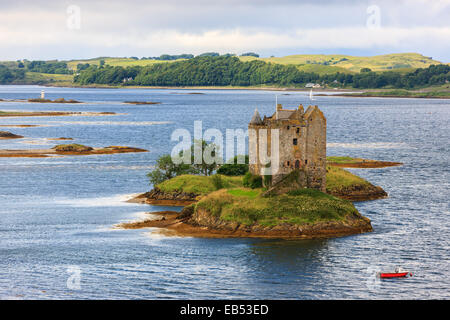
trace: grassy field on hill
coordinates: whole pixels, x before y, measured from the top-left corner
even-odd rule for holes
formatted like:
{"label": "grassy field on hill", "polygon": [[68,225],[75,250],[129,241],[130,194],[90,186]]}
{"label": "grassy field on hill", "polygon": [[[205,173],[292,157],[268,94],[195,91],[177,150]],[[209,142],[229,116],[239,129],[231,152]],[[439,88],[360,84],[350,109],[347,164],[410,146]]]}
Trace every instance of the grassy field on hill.
{"label": "grassy field on hill", "polygon": [[26,83],[50,83],[48,82],[64,83],[71,84],[73,81],[73,75],[67,74],[51,74],[32,72],[26,72],[25,79]]}
{"label": "grassy field on hill", "polygon": [[[366,57],[362,57],[343,55],[327,55],[317,54],[293,55],[282,57],[261,58],[249,57],[240,57],[242,61],[261,60],[268,62],[283,64],[291,64],[301,66],[306,65],[311,67],[310,71],[314,72],[315,68],[320,71],[320,66],[325,67],[338,67],[353,72],[359,72],[363,68],[369,68],[373,71],[382,71],[403,69],[403,71],[418,68],[425,68],[433,64],[442,64],[440,62],[416,53],[401,53],[397,54],[391,54]],[[329,69],[331,74],[336,70]]]}
{"label": "grassy field on hill", "polygon": [[[314,72],[320,74],[332,74],[337,72],[346,73],[358,73],[363,68],[369,68],[373,71],[382,71],[393,70],[401,72],[407,72],[417,68],[424,68],[434,64],[442,64],[440,62],[416,53],[400,53],[398,54],[390,54],[367,57],[363,57],[344,55],[330,55],[316,54],[292,55],[281,57],[259,58],[250,56],[238,57],[242,61],[261,60],[267,62],[286,65],[292,64],[297,66],[301,71],[310,72]],[[104,58],[99,58],[83,60],[73,60],[67,62],[69,69],[76,70],[77,63],[86,63],[99,65],[100,60],[104,60],[106,65],[127,67],[128,66],[145,66],[160,63],[185,60],[181,59],[168,61],[158,60],[137,60],[130,58],[122,58],[106,57]]]}
{"label": "grassy field on hill", "polygon": [[73,60],[67,62],[69,68],[76,71],[76,68],[79,63],[83,64],[88,63],[94,65],[99,65],[101,60],[104,60],[106,65],[117,66],[127,67],[136,66],[144,66],[167,62],[178,61],[185,60],[183,59],[173,60],[169,61],[157,60],[138,60],[130,58],[117,58],[110,57],[106,58],[98,58],[86,60]]}
{"label": "grassy field on hill", "polygon": [[320,75],[331,74],[336,74],[337,72],[345,74],[355,73],[351,71],[351,70],[336,66],[323,65],[317,64],[307,64],[303,65],[298,65],[297,68],[301,71],[305,72],[306,73],[316,73]]}
{"label": "grassy field on hill", "polygon": [[[1,61],[0,65],[3,69],[3,77],[0,71],[0,83],[25,84],[49,84],[57,86],[68,86],[73,85],[74,76],[78,85],[95,86],[119,86],[123,84],[116,79],[131,79],[132,83],[126,85],[145,86],[186,86],[251,87],[260,88],[267,87],[302,88],[309,82],[321,83],[331,88],[335,87],[351,89],[371,89],[383,88],[387,90],[398,89],[416,90],[444,84],[446,74],[439,71],[444,65],[440,62],[416,53],[399,53],[365,57],[341,55],[307,54],[265,58],[250,56],[226,59],[221,55],[218,60],[206,62],[199,58],[170,60],[159,60],[118,57],[103,57],[65,61],[26,61],[20,70],[18,61]],[[439,89],[429,94],[404,92],[391,92],[377,94],[381,96],[435,97],[447,97],[447,93],[441,94]],[[101,69],[94,74],[94,68],[88,68],[78,73],[77,64],[100,65],[102,59],[106,65],[120,70],[109,71],[101,75]],[[423,82],[424,77],[413,74],[419,67],[420,72],[433,73]],[[62,64],[64,69],[74,71],[74,75],[62,74],[61,69],[57,64]],[[267,65],[256,64],[244,66],[244,62],[256,61],[271,63]],[[368,69],[375,71],[360,73],[361,69]],[[364,96],[377,96],[376,93],[365,93]],[[126,69],[137,66],[142,68]],[[152,68],[155,64],[159,67]],[[441,65],[436,67],[431,65]]]}

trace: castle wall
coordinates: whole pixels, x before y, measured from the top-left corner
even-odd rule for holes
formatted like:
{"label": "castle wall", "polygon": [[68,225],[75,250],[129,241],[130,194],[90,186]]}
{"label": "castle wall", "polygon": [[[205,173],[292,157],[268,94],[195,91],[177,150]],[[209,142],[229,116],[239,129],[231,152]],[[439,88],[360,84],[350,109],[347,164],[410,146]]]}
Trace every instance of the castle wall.
{"label": "castle wall", "polygon": [[[278,105],[277,112],[270,118],[265,119],[264,124],[256,125],[249,124],[249,129],[256,129],[256,136],[249,135],[249,154],[256,152],[257,164],[250,164],[250,173],[257,175],[261,175],[261,171],[264,167],[259,158],[260,139],[259,130],[263,129],[267,130],[267,152],[270,156],[271,140],[271,129],[279,129],[279,164],[278,171],[272,175],[272,185],[280,181],[288,174],[297,169],[304,171],[307,177],[304,187],[316,188],[325,191],[326,181],[326,120],[320,110],[316,107],[310,107],[309,112],[303,114],[303,106],[297,110],[283,110]],[[289,119],[276,119],[282,113],[289,115]]]}
{"label": "castle wall", "polygon": [[307,119],[308,123],[306,138],[306,154],[307,166],[306,170],[308,178],[308,187],[319,189],[324,192],[326,188],[326,119],[316,116],[311,119]]}

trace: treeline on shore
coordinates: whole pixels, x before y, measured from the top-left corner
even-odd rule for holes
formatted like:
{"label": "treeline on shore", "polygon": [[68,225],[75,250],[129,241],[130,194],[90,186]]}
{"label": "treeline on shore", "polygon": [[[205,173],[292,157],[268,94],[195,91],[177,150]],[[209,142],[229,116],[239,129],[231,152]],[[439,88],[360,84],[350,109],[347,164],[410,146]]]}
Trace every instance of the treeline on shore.
{"label": "treeline on shore", "polygon": [[24,62],[18,61],[13,64],[0,64],[0,84],[27,84],[26,77],[26,72],[42,73],[47,74],[73,74],[73,71],[69,69],[67,63],[63,62],[53,61],[32,61],[24,60]]}
{"label": "treeline on shore", "polygon": [[73,71],[68,68],[67,63],[63,62],[53,61],[47,62],[49,61],[32,61],[26,63],[26,67],[28,71],[33,72],[45,73],[50,74],[73,74]]}
{"label": "treeline on shore", "polygon": [[[395,71],[373,72],[367,68],[363,68],[360,73],[355,74],[338,72],[331,74],[320,74],[313,72],[300,71],[295,65],[285,65],[265,62],[260,60],[244,61],[232,55],[217,55],[213,53],[206,53],[199,56],[185,60],[170,62],[164,62],[143,66],[109,66],[102,59],[99,65],[86,63],[77,65],[77,73],[74,78],[75,83],[81,85],[93,85],[97,84],[135,86],[266,86],[293,87],[302,87],[309,83],[317,83],[329,87],[365,89],[390,88],[395,89],[412,89],[444,84],[450,82],[450,65],[432,65],[427,68],[421,68],[407,73]],[[26,72],[35,72],[47,74],[73,74],[66,62],[50,61],[23,61],[14,66],[0,64],[0,84],[26,83]],[[254,53],[245,53],[249,55]]]}
{"label": "treeline on shore", "polygon": [[339,73],[322,75],[300,71],[296,66],[276,64],[257,60],[245,62],[236,57],[226,56],[212,57],[208,55],[187,60],[168,63],[162,63],[146,66],[120,67],[104,66],[100,67],[92,65],[82,71],[74,77],[74,82],[83,85],[93,84],[151,86],[256,86],[263,85],[286,86],[301,86],[307,83],[316,83],[325,84],[331,87],[376,88],[388,87],[409,89],[433,85],[441,85],[450,81],[450,65],[433,65],[427,68],[418,69],[405,74],[393,71],[389,71],[378,73],[369,70],[356,74],[349,74]]}
{"label": "treeline on shore", "polygon": [[0,65],[0,84],[7,84],[12,83],[15,81],[21,80],[25,79],[25,70],[17,68],[9,68],[3,65]]}

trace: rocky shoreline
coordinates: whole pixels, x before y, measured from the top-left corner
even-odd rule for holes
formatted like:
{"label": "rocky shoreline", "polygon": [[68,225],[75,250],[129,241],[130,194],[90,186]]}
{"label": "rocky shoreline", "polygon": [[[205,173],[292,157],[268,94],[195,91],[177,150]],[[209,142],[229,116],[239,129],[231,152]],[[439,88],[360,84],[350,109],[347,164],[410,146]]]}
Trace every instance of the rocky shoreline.
{"label": "rocky shoreline", "polygon": [[127,201],[127,202],[134,203],[149,204],[156,205],[179,206],[187,206],[196,202],[201,198],[201,195],[193,193],[178,192],[164,192],[156,187],[149,192],[141,194],[134,198]]}
{"label": "rocky shoreline", "polygon": [[367,201],[387,198],[388,196],[387,192],[383,190],[380,186],[375,186],[370,184],[368,185],[355,185],[343,188],[338,191],[332,191],[328,193],[332,195],[342,199],[348,200],[354,202]]}
{"label": "rocky shoreline", "polygon": [[250,225],[245,225],[234,222],[228,222],[215,217],[205,210],[198,210],[194,213],[193,208],[189,206],[184,208],[180,213],[173,211],[150,212],[149,214],[159,216],[156,218],[136,222],[124,223],[117,225],[118,228],[130,229],[151,228],[158,228],[160,233],[171,236],[185,236],[207,238],[264,238],[301,239],[324,238],[344,236],[374,231],[369,219],[361,216],[357,217],[352,215],[343,221],[334,221],[301,225],[283,224],[272,227],[267,227],[256,224]]}

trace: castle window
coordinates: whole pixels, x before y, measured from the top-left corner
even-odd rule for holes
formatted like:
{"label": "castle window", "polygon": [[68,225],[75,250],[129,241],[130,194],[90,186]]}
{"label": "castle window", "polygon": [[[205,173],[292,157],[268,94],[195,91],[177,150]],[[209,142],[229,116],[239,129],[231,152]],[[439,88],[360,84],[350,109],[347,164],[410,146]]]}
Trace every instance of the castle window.
{"label": "castle window", "polygon": [[290,128],[290,126],[287,126],[287,130],[291,129]]}
{"label": "castle window", "polygon": [[306,165],[308,161],[308,160],[306,158],[305,163]]}
{"label": "castle window", "polygon": [[293,145],[297,145],[298,143],[298,142],[297,138],[294,138],[293,141]]}
{"label": "castle window", "polygon": [[287,161],[287,165],[289,168],[290,165],[290,161]]}
{"label": "castle window", "polygon": [[300,128],[297,128],[296,131],[297,135],[300,131]]}

